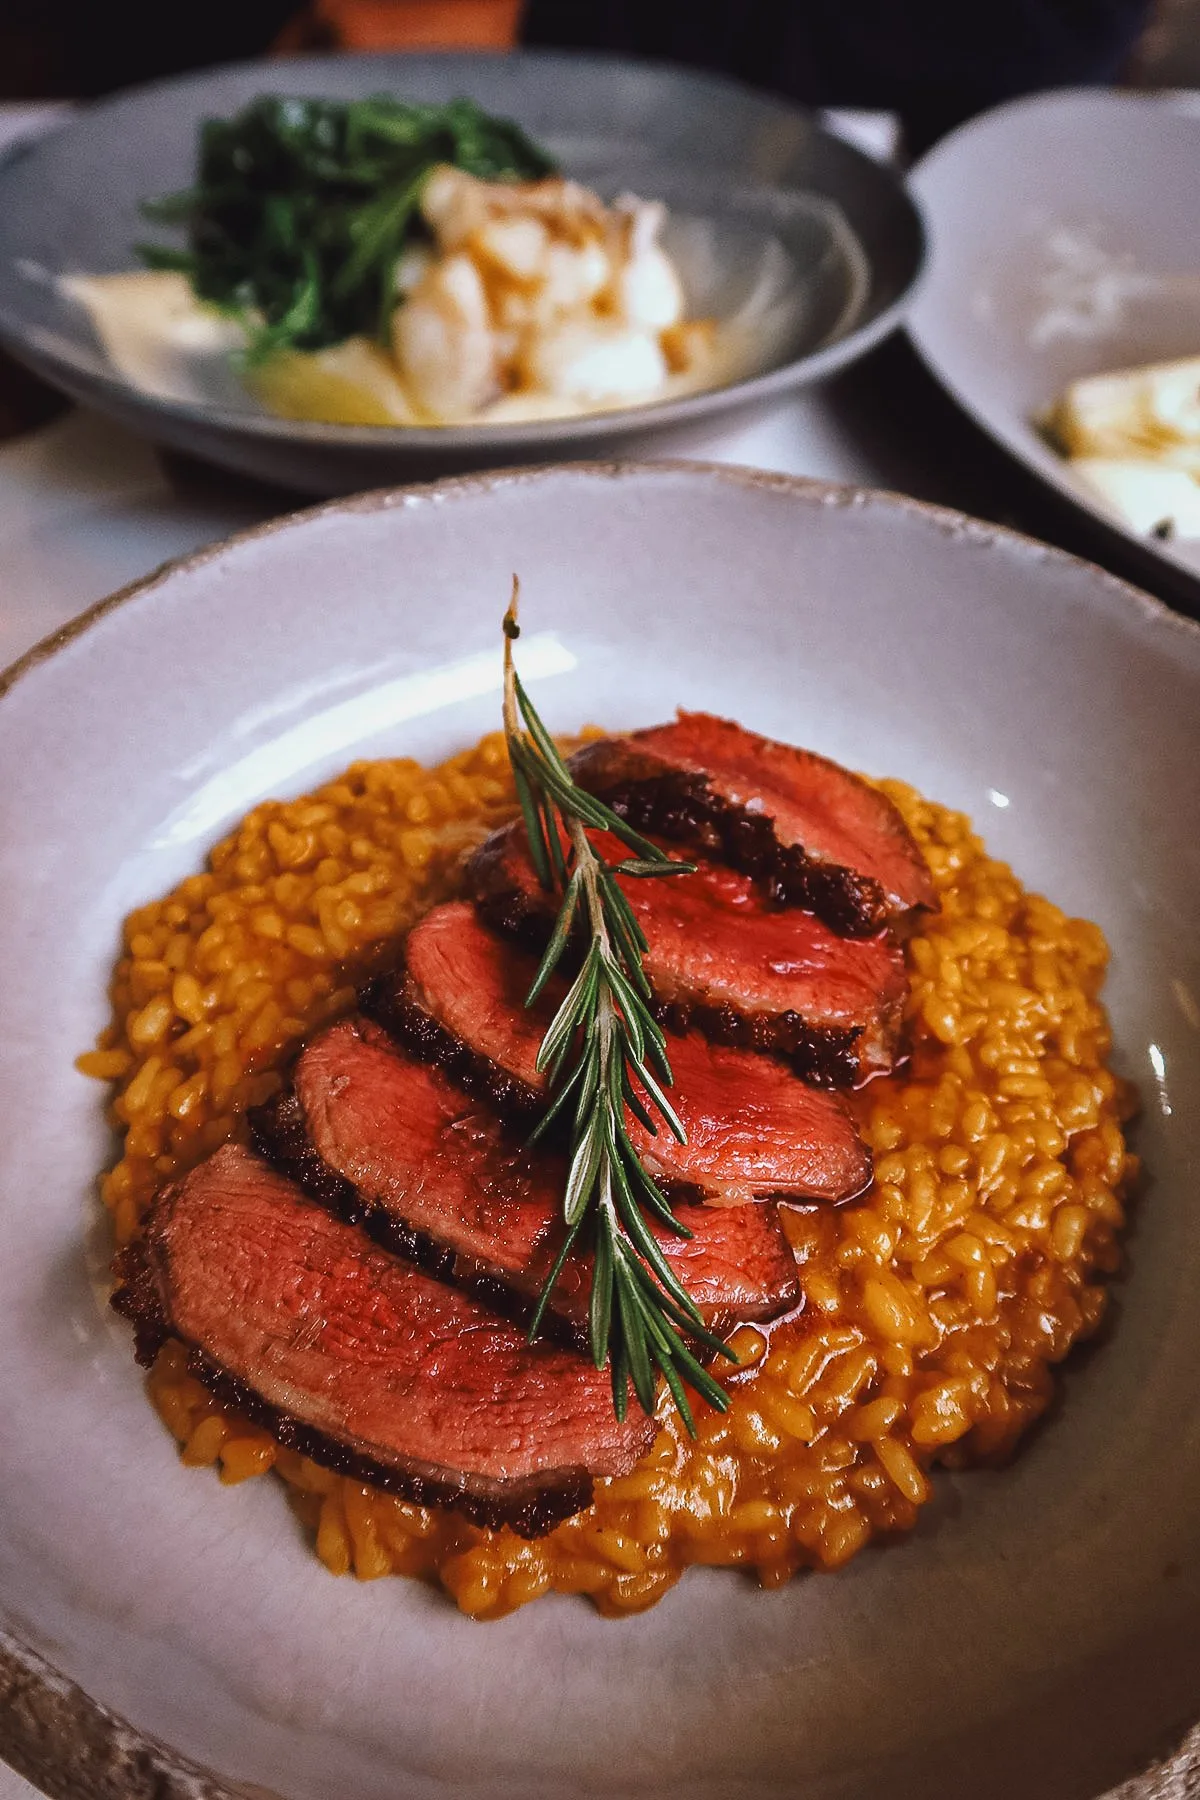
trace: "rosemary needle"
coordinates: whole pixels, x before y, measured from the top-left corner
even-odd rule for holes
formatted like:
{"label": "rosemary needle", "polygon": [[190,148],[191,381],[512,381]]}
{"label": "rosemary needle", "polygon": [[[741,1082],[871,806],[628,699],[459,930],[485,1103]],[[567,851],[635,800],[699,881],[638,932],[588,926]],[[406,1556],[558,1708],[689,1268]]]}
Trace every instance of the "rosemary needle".
{"label": "rosemary needle", "polygon": [[[539,1300],[529,1334],[535,1335],[567,1257],[578,1244],[593,1251],[588,1340],[596,1368],[610,1367],[616,1415],[625,1418],[630,1384],[645,1413],[654,1410],[658,1374],[662,1375],[689,1431],[695,1431],[687,1387],[723,1411],[729,1398],[689,1345],[704,1346],[736,1363],[730,1349],[707,1329],[693,1300],[671,1269],[651,1226],[689,1237],[629,1138],[630,1113],[652,1134],[664,1128],[685,1142],[685,1132],[665,1092],[673,1083],[663,1034],[649,1007],[649,987],[641,964],[647,942],[616,877],[664,877],[693,873],[693,865],[674,860],[576,784],[516,674],[512,644],[518,636],[516,580],[504,624],[504,730],[532,859],[543,886],[562,892],[558,915],[526,1003],[536,1001],[570,945],[583,947],[576,971],[541,1043],[537,1066],[549,1076],[550,1102],[533,1135],[538,1139],[556,1120],[569,1139],[569,1164],[563,1199],[565,1238]],[[588,831],[611,832],[634,854],[611,865],[597,852]]]}

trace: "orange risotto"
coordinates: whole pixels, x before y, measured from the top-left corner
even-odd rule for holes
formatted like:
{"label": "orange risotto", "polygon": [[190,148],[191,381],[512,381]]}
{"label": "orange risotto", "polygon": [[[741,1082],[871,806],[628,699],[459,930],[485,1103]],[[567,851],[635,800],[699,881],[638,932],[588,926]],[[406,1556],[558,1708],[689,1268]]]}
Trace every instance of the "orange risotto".
{"label": "orange risotto", "polygon": [[[1101,1322],[1136,1164],[1121,1134],[1132,1096],[1105,1066],[1110,1031],[1097,997],[1108,956],[1100,929],[1025,891],[1007,866],[988,857],[968,820],[891,781],[882,783],[925,851],[943,908],[909,944],[911,1066],[860,1094],[863,1131],[875,1154],[876,1184],[862,1200],[838,1209],[782,1209],[802,1269],[803,1312],[773,1328],[741,1327],[728,1414],[705,1413],[694,1443],[667,1406],[654,1449],[627,1478],[598,1483],[594,1506],[534,1543],[403,1502],[314,1466],[223,1407],[184,1371],[182,1350],[168,1344],[148,1378],[151,1398],[191,1465],[217,1465],[226,1484],[276,1470],[329,1570],[369,1578],[398,1572],[439,1581],[471,1617],[496,1618],[550,1590],[589,1595],[605,1615],[631,1614],[654,1604],[692,1563],[743,1566],[772,1588],[803,1567],[837,1568],[876,1535],[909,1529],[930,1492],[930,1465],[993,1463],[1005,1457],[1053,1395],[1052,1367]],[[354,982],[421,911],[452,888],[462,853],[513,810],[503,739],[497,736],[429,771],[408,760],[361,762],[307,798],[261,804],[213,851],[209,868],[130,916],[112,987],[113,1023],[78,1067],[116,1084],[112,1112],[123,1154],[101,1183],[119,1244],[128,1241],[157,1185],[242,1131],[245,1111],[279,1087],[278,1066],[301,1037],[354,1003]]]}

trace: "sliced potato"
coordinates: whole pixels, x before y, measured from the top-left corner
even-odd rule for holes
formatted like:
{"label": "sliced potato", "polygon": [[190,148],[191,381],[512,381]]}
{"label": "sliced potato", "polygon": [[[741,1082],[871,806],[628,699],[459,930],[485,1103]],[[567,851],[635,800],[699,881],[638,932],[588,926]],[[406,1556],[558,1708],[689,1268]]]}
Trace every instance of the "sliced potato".
{"label": "sliced potato", "polygon": [[336,346],[314,352],[282,351],[261,365],[245,370],[245,384],[265,408],[282,418],[352,425],[410,425],[418,419],[390,357],[363,337],[353,337]]}

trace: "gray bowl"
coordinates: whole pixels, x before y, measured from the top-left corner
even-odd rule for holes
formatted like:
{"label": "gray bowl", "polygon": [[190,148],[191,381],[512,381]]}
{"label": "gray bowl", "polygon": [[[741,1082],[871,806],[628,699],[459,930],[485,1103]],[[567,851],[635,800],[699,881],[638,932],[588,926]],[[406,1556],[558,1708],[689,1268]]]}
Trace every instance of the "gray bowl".
{"label": "gray bowl", "polygon": [[[666,429],[746,406],[829,374],[865,352],[900,322],[922,265],[925,246],[919,213],[895,176],[824,130],[806,112],[718,78],[610,57],[522,53],[304,58],[230,67],[149,86],[89,107],[54,134],[14,153],[0,167],[0,341],[47,381],[168,446],[311,493],[347,492],[416,474],[557,457],[640,450]],[[247,402],[225,407],[164,399],[137,391],[109,364],[82,310],[61,296],[52,279],[59,274],[115,271],[135,266],[131,245],[151,234],[138,212],[143,198],[186,185],[192,177],[198,124],[205,116],[229,114],[263,91],[351,98],[382,91],[437,102],[465,93],[491,111],[514,117],[558,156],[567,172],[608,190],[626,186],[665,199],[684,216],[707,218],[732,275],[717,279],[706,297],[717,313],[737,303],[737,272],[749,244],[773,234],[804,276],[795,326],[764,372],[710,392],[585,418],[521,424],[435,428],[357,427],[279,421]]]}

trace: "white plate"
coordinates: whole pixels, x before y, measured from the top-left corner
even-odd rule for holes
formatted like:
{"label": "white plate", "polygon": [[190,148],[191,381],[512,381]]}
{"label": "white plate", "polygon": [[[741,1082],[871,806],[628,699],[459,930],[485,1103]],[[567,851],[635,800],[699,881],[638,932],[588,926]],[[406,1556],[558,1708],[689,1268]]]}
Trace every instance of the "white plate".
{"label": "white plate", "polygon": [[[342,503],[265,528],[155,576],[18,669],[0,700],[0,1092],[0,1368],[0,1591],[6,1628],[166,1751],[123,1739],[42,1671],[0,1722],[0,1747],[30,1757],[30,1721],[50,1719],[42,1766],[63,1794],[133,1793],[112,1771],[115,1741],[133,1744],[168,1796],[196,1793],[177,1772],[182,1757],[287,1800],[571,1800],[584,1795],[839,1800],[1078,1800],[1126,1774],[1200,1715],[1200,1239],[1195,1208],[1197,1154],[1200,631],[1091,567],[1017,537],[894,498],[744,472],[670,465],[516,473]],[[695,1570],[649,1615],[611,1624],[578,1599],[550,1598],[498,1624],[475,1626],[417,1583],[333,1581],[314,1559],[273,1482],[223,1490],[210,1474],[183,1468],[145,1399],[123,1326],[102,1312],[87,1280],[81,1239],[96,1171],[109,1152],[101,1092],[70,1067],[106,1016],[105,985],[123,913],[198,866],[215,836],[264,794],[302,791],[358,754],[444,755],[496,722],[499,618],[514,567],[524,578],[525,664],[551,727],[661,719],[678,703],[711,705],[967,808],[1025,881],[1102,923],[1116,949],[1110,996],[1122,1067],[1142,1082],[1148,1107],[1141,1145],[1152,1173],[1115,1337],[1076,1369],[1062,1413],[1006,1473],[940,1479],[940,1500],[910,1540],[769,1595],[730,1573]]]}
{"label": "white plate", "polygon": [[930,369],[977,424],[1066,497],[1161,561],[1192,576],[1200,575],[1200,540],[1164,543],[1128,532],[1079,485],[1067,463],[1041,437],[1035,423],[1070,382],[1082,376],[1200,352],[1200,95],[1143,95],[1087,90],[1038,95],[1002,106],[971,121],[940,142],[915,169],[909,182],[924,210],[931,243],[927,272],[909,321],[910,336]]}

